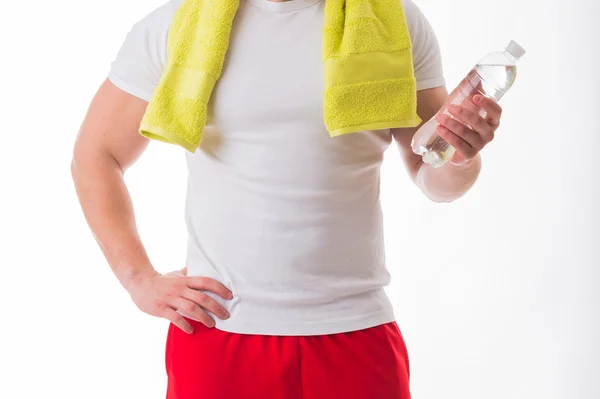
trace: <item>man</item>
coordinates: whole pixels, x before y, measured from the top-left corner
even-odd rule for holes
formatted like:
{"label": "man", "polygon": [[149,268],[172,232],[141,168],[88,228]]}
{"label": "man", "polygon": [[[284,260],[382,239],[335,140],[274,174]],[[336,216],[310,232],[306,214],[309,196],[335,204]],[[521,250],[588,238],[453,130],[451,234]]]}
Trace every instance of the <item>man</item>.
{"label": "man", "polygon": [[[211,98],[209,119],[198,151],[186,154],[189,172],[186,220],[189,233],[187,267],[182,272],[160,275],[152,266],[137,233],[131,202],[122,176],[141,154],[149,142],[137,133],[140,122],[165,67],[168,29],[181,0],[172,0],[134,25],[114,62],[109,76],[94,98],[74,148],[73,175],[84,213],[115,275],[142,311],[171,321],[167,342],[168,399],[225,398],[306,398],[409,399],[409,364],[405,346],[384,288],[390,281],[385,265],[379,189],[379,171],[385,149],[395,140],[399,145],[409,175],[429,199],[448,203],[462,196],[474,184],[480,169],[479,151],[492,140],[502,109],[492,101],[476,97],[487,113],[486,120],[463,108],[452,111],[461,122],[441,116],[439,133],[458,150],[452,162],[437,170],[425,165],[412,152],[409,144],[417,128],[359,132],[331,139],[323,123],[323,69],[321,59],[322,30],[325,0],[243,0],[237,13],[223,73]],[[402,0],[413,45],[414,69],[417,80],[419,117],[426,122],[441,108],[447,97],[438,44],[432,28],[412,0]]]}

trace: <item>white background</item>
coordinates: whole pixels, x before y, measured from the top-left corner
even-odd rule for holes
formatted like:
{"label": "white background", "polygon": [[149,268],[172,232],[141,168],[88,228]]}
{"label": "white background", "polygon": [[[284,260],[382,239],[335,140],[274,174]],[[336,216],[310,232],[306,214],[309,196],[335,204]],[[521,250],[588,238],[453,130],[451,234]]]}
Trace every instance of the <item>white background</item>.
{"label": "white background", "polygon": [[[463,199],[451,205],[430,204],[407,179],[395,148],[390,148],[384,168],[382,191],[385,215],[389,267],[394,277],[389,289],[411,356],[414,399],[600,399],[600,173],[599,72],[600,3],[596,0],[422,0],[418,2],[436,30],[441,44],[448,84],[452,89],[481,56],[515,39],[530,51],[522,61],[516,85],[502,102],[506,113],[495,143],[484,151],[484,169],[476,187]],[[165,398],[164,344],[168,322],[140,314],[110,272],[85,223],[74,192],[69,167],[73,143],[88,106],[132,24],[161,4],[164,0],[34,1],[4,3],[0,9],[0,111],[2,131],[0,145],[0,309],[0,398]],[[185,254],[183,207],[186,174],[182,149],[154,143],[126,178],[134,199],[140,232],[157,269],[165,271],[182,268]]]}

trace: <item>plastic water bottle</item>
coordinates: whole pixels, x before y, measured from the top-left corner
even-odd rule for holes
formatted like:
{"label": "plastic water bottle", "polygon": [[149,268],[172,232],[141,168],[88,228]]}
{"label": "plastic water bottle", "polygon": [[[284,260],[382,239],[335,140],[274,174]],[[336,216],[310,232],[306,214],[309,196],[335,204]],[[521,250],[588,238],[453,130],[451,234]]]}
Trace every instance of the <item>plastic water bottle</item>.
{"label": "plastic water bottle", "polygon": [[[470,101],[469,109],[478,110],[480,115],[485,118],[486,112],[474,104],[473,97],[478,94],[499,101],[515,82],[517,72],[516,63],[527,51],[517,43],[512,40],[503,52],[493,52],[481,59],[467,76],[451,94],[446,103],[439,112],[452,117],[447,110],[450,105],[460,105],[466,101]],[[424,124],[415,134],[412,141],[413,152],[422,156],[424,162],[436,168],[445,164],[455,153],[455,149],[436,133],[436,129],[439,125],[434,116],[431,120]]]}

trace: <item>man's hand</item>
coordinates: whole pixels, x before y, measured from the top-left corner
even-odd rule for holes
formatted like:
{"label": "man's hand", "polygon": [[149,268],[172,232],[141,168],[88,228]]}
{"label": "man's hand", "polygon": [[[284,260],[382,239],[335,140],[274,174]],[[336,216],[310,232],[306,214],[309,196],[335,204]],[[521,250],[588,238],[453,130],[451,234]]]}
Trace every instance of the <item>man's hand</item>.
{"label": "man's hand", "polygon": [[[438,133],[458,149],[452,159],[454,163],[467,163],[463,166],[456,166],[450,165],[439,168],[435,168],[423,163],[421,156],[414,154],[411,147],[411,140],[420,127],[392,129],[392,134],[399,146],[404,163],[409,174],[415,183],[427,197],[433,201],[446,203],[454,201],[464,195],[473,185],[478,177],[481,166],[481,157],[477,154],[484,145],[492,139],[499,122],[501,110],[496,104],[486,104],[480,105],[470,104],[473,108],[470,121],[464,116],[458,114],[457,119],[466,123],[469,127],[457,121],[448,122],[444,129],[449,129],[451,133]],[[427,121],[436,116],[448,101],[449,96],[445,86],[423,90],[417,92],[418,114],[423,121]],[[487,113],[486,118],[482,118],[478,113],[484,108]],[[473,136],[475,143],[468,144]],[[468,137],[466,142],[461,136]],[[458,134],[452,132],[454,127]],[[447,120],[441,119],[442,124]]]}
{"label": "man's hand", "polygon": [[227,300],[232,299],[232,294],[225,286],[213,279],[202,277],[188,277],[186,267],[183,270],[162,275],[154,270],[138,274],[127,288],[136,306],[144,312],[157,317],[165,318],[184,331],[189,334],[193,333],[193,328],[178,311],[187,316],[199,321],[211,329],[216,323],[206,311],[210,311],[223,320],[229,318],[229,313],[212,298],[199,290],[208,291],[216,294]]}
{"label": "man's hand", "polygon": [[[475,95],[473,98],[474,105],[471,101],[465,100],[460,106],[454,105],[450,106],[448,111],[455,119],[447,115],[441,113],[435,117],[440,124],[437,129],[437,133],[447,142],[455,148],[456,152],[449,162],[455,165],[463,165],[474,159],[479,152],[489,143],[494,139],[495,133],[499,126],[502,112],[502,108],[494,101],[481,95]],[[481,117],[480,110],[484,111],[485,117]]]}

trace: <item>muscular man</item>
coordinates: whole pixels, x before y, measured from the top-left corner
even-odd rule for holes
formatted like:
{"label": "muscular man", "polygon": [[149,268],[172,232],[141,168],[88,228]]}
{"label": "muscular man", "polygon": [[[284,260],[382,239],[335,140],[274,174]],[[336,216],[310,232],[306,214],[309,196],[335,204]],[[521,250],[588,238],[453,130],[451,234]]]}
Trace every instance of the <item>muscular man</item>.
{"label": "muscular man", "polygon": [[[186,154],[189,172],[186,217],[189,235],[186,269],[162,275],[153,268],[137,233],[132,204],[122,175],[143,152],[149,141],[137,133],[140,122],[165,67],[168,29],[181,0],[171,0],[134,25],[113,63],[111,72],[92,102],[75,145],[72,172],[84,213],[114,273],[141,311],[170,320],[166,356],[169,399],[323,399],[327,398],[409,399],[409,364],[405,346],[384,288],[391,280],[385,265],[379,188],[380,168],[385,150],[395,141],[399,144],[408,174],[429,199],[448,203],[462,196],[474,183],[480,170],[479,151],[491,141],[499,123],[501,108],[490,100],[474,97],[488,113],[486,120],[462,107],[452,111],[462,123],[449,118],[440,119],[439,133],[457,149],[454,162],[436,170],[424,164],[409,148],[416,128],[358,132],[330,139],[323,121],[323,70],[321,54],[325,0],[242,0],[235,21],[224,69],[209,104],[210,116],[198,151]],[[413,45],[414,70],[417,81],[419,117],[426,122],[441,108],[447,97],[438,43],[432,28],[412,0],[402,0]]]}

